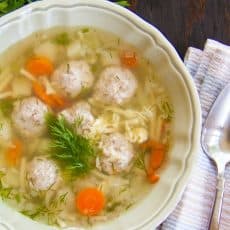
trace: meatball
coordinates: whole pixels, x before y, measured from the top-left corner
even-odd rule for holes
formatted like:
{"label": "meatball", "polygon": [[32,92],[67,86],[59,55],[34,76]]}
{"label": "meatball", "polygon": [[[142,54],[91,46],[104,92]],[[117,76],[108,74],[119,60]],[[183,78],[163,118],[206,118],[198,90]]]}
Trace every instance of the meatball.
{"label": "meatball", "polygon": [[39,158],[37,157],[32,160],[29,165],[27,177],[29,181],[29,184],[31,188],[37,191],[41,191],[49,189],[52,185],[54,185],[57,180],[58,175],[57,168],[53,161],[43,158]]}
{"label": "meatball", "polygon": [[121,134],[119,133],[114,133],[107,136],[102,137],[102,139],[99,145],[99,146],[102,150],[102,154],[101,156],[97,158],[96,163],[97,168],[102,171],[109,174],[114,174],[119,173],[123,171],[128,171],[130,168],[130,164],[134,156],[134,152],[132,144]]}
{"label": "meatball", "polygon": [[94,95],[96,100],[97,100],[104,103],[122,104],[126,102],[135,94],[137,87],[137,81],[135,77],[131,71],[125,68],[124,68],[117,66],[110,66],[112,67],[107,67],[101,74],[97,83],[96,83]]}
{"label": "meatball", "polygon": [[[91,125],[93,124],[94,120],[95,120],[93,114],[92,116],[90,105],[86,102],[82,101],[75,104],[71,107],[68,109],[64,110],[59,114],[61,115],[71,124],[77,123],[76,124],[76,131],[84,135],[89,133]],[[77,124],[78,122],[77,122],[79,118],[79,124]]]}
{"label": "meatball", "polygon": [[12,120],[16,129],[17,129],[20,134],[25,136],[28,137],[38,136],[44,132],[45,128],[45,115],[48,111],[48,107],[41,101],[38,98],[34,97],[30,97],[25,99],[17,101],[14,106],[14,108],[12,114]]}
{"label": "meatball", "polygon": [[73,98],[80,94],[82,90],[86,89],[91,88],[92,85],[94,81],[94,77],[90,69],[90,66],[84,61],[70,61],[67,63],[63,64],[57,69],[56,69],[51,78],[51,82],[54,88],[61,94],[66,97],[70,97]]}

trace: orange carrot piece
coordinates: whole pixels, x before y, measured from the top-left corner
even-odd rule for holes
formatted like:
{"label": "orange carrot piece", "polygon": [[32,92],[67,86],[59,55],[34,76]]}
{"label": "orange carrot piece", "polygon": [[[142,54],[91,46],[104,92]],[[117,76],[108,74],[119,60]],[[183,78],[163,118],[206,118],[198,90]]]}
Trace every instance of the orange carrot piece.
{"label": "orange carrot piece", "polygon": [[158,169],[162,164],[164,159],[164,155],[165,155],[163,150],[153,150],[155,151],[151,152],[149,164],[149,167],[155,170],[156,169]]}
{"label": "orange carrot piece", "polygon": [[125,51],[121,56],[121,63],[125,66],[129,68],[132,68],[136,67],[138,63],[137,58],[135,52],[129,51]]}
{"label": "orange carrot piece", "polygon": [[150,183],[156,183],[159,179],[160,178],[159,176],[155,174],[155,170],[161,167],[162,164],[164,160],[165,154],[165,146],[162,144],[153,140],[148,140],[140,146],[143,150],[146,150],[150,152],[150,156],[149,160],[148,171],[147,176]]}
{"label": "orange carrot piece", "polygon": [[46,91],[44,86],[37,82],[34,82],[33,84],[33,88],[35,95],[41,99],[42,101],[48,105],[53,108],[57,108],[64,107],[66,103],[65,103],[64,99],[59,96],[56,94],[49,94],[51,95],[46,94]]}
{"label": "orange carrot piece", "polygon": [[158,180],[159,182],[160,176],[154,173],[151,174],[148,174],[148,178],[149,182],[153,184],[157,182]]}
{"label": "orange carrot piece", "polygon": [[58,107],[63,107],[67,104],[66,103],[63,98],[56,94],[53,94],[49,95]]}
{"label": "orange carrot piece", "polygon": [[34,57],[29,60],[28,61],[26,64],[26,68],[28,72],[29,72],[35,76],[48,75],[48,76],[53,73],[54,67],[52,62],[49,58],[40,56],[38,57]]}
{"label": "orange carrot piece", "polygon": [[154,150],[152,149],[157,150],[164,150],[165,148],[166,147],[162,144],[156,141],[152,140],[149,140],[145,142],[141,145],[141,148],[147,150],[147,149]]}
{"label": "orange carrot piece", "polygon": [[6,158],[7,164],[11,167],[12,167],[16,166],[19,162],[22,152],[22,143],[18,140],[17,139],[13,141],[13,146],[12,146],[7,150],[6,154]]}
{"label": "orange carrot piece", "polygon": [[103,193],[96,188],[87,188],[79,192],[76,198],[76,207],[79,212],[83,215],[89,216],[93,216],[99,214],[104,207],[105,203],[105,199]]}

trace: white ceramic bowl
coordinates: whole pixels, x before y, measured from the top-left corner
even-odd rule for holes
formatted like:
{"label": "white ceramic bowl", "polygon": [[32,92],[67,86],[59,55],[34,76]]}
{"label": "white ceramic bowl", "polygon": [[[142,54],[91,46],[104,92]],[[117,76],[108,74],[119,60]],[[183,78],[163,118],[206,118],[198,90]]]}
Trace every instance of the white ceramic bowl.
{"label": "white ceramic bowl", "polygon": [[[57,0],[44,0],[44,1],[33,3],[4,17],[0,18],[0,53],[13,44],[38,30],[58,26],[91,26],[100,28],[104,30],[112,32],[128,42],[139,48],[144,56],[148,57],[152,62],[158,75],[161,76],[162,83],[166,88],[173,103],[175,114],[173,122],[173,146],[169,154],[169,159],[166,167],[161,173],[161,180],[153,188],[150,194],[134,208],[108,223],[104,223],[93,228],[94,229],[107,230],[150,229],[155,227],[163,221],[173,210],[180,199],[188,179],[197,154],[197,150],[199,141],[201,116],[198,96],[192,79],[173,47],[161,33],[154,27],[150,25],[126,9],[106,1],[100,0]],[[53,229],[53,227],[42,225],[27,218],[13,210],[5,204],[1,204],[0,209],[0,221],[5,229],[30,230],[44,230]]]}

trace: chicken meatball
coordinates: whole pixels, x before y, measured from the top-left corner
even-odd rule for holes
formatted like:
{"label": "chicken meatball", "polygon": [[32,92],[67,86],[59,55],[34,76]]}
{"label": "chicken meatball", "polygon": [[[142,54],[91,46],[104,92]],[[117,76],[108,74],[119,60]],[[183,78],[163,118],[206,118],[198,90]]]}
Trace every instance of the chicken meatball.
{"label": "chicken meatball", "polygon": [[91,88],[92,85],[94,81],[94,77],[90,69],[90,66],[84,61],[70,61],[67,63],[63,64],[57,69],[56,69],[51,78],[51,82],[54,88],[61,94],[66,97],[70,97],[73,98],[80,94],[82,90],[86,89]]}
{"label": "chicken meatball", "polygon": [[57,182],[58,175],[58,171],[56,166],[54,162],[50,160],[43,158],[39,158],[37,157],[32,160],[29,165],[27,177],[31,188],[37,191],[41,191],[49,189],[49,188]]}
{"label": "chicken meatball", "polygon": [[38,136],[44,132],[45,128],[45,115],[48,111],[48,107],[41,101],[38,98],[34,97],[30,97],[25,99],[17,101],[14,106],[14,108],[12,114],[12,120],[16,129],[17,129],[20,134],[27,137],[31,137]]}
{"label": "chicken meatball", "polygon": [[60,114],[61,115],[71,124],[77,123],[76,124],[76,131],[84,135],[89,133],[91,125],[93,124],[94,120],[95,120],[93,114],[92,116],[90,105],[86,102],[82,101],[75,104],[71,107],[67,109],[62,111]]}
{"label": "chicken meatball", "polygon": [[123,171],[128,171],[130,168],[131,162],[134,156],[134,152],[132,144],[121,134],[119,133],[114,133],[107,136],[102,137],[102,139],[99,145],[99,146],[102,150],[102,154],[101,156],[97,158],[96,163],[97,168],[102,171],[109,174],[114,174],[119,173]]}
{"label": "chicken meatball", "polygon": [[126,102],[132,97],[133,97],[136,91],[137,87],[137,81],[133,73],[128,69],[117,66],[110,66],[112,67],[107,67],[101,74],[97,83],[96,82],[94,97],[95,95],[95,99],[101,102],[105,103],[122,104]]}

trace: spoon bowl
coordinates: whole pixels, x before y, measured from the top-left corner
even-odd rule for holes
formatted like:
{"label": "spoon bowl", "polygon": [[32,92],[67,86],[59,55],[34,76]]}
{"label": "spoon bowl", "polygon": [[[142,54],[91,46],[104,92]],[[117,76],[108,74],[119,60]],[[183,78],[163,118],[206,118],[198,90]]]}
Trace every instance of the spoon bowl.
{"label": "spoon bowl", "polygon": [[201,137],[201,144],[204,151],[215,163],[217,167],[217,188],[216,197],[214,205],[213,212],[210,224],[210,229],[216,230],[220,228],[219,227],[221,212],[222,201],[224,192],[224,181],[225,183],[224,173],[226,164],[230,162],[230,108],[229,104],[230,100],[230,84],[228,84],[222,91],[213,105],[209,113],[204,125],[203,130]]}

